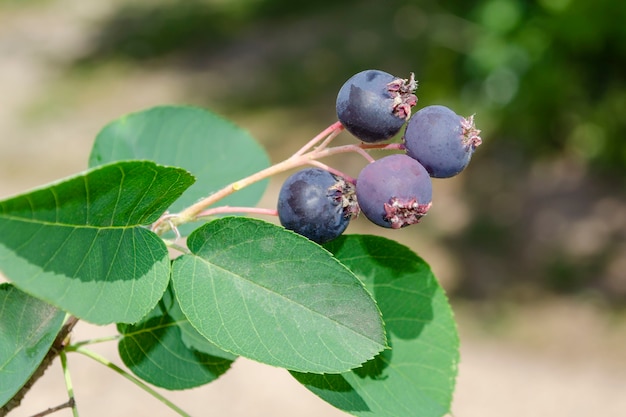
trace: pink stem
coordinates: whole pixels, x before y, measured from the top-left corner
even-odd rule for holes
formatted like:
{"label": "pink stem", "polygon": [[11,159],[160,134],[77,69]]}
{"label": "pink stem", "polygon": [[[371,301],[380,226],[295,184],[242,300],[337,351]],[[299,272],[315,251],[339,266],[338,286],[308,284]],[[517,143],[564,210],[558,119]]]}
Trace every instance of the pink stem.
{"label": "pink stem", "polygon": [[[344,129],[343,125],[338,121],[329,126],[317,135],[312,139],[293,155],[294,157],[302,155],[310,149],[315,146],[315,144],[326,138],[326,139],[323,143],[324,147],[339,133]],[[326,137],[330,135],[331,136],[330,140]]]}
{"label": "pink stem", "polygon": [[222,206],[220,207],[212,208],[199,213],[196,217],[198,218],[203,217],[208,217],[219,214],[238,213],[258,214],[272,216],[277,216],[278,214],[277,210],[273,209],[260,208],[254,207],[242,207]]}
{"label": "pink stem", "polygon": [[326,138],[315,150],[316,151],[322,150],[327,147],[334,138],[343,130],[343,126],[339,123],[340,128],[331,132]]}
{"label": "pink stem", "polygon": [[316,159],[338,154],[353,152],[357,153],[364,157],[369,163],[374,162],[374,158],[365,151],[360,145],[356,145],[350,144],[351,145],[346,145],[334,147],[312,152],[312,153]]}
{"label": "pink stem", "polygon": [[405,150],[405,147],[403,143],[381,144],[370,144],[362,143],[359,145],[361,149],[376,150]]}
{"label": "pink stem", "polygon": [[343,172],[329,166],[319,161],[315,160],[311,160],[307,162],[309,163],[307,164],[318,167],[327,171],[335,175],[344,179],[344,180],[353,184],[356,184],[356,179]]}
{"label": "pink stem", "polygon": [[165,222],[169,221],[178,216],[175,214],[167,213],[163,215],[157,220],[157,221],[152,224],[151,229],[153,232],[157,231],[162,223]]}
{"label": "pink stem", "polygon": [[[314,138],[292,156],[285,160],[228,185],[207,197],[186,208],[178,214],[167,214],[153,224],[152,230],[159,235],[171,230],[176,231],[176,227],[181,224],[193,221],[200,216],[205,217],[213,214],[222,213],[222,209],[226,213],[240,212],[274,215],[275,214],[264,209],[244,208],[246,211],[241,211],[242,208],[222,207],[207,210],[207,208],[229,195],[259,181],[288,170],[308,164],[320,167],[343,177],[348,181],[354,183],[355,179],[316,160],[322,158],[343,153],[355,152],[363,156],[369,163],[374,162],[374,158],[364,150],[369,149],[396,150],[404,149],[403,144],[372,144],[346,145],[329,148],[327,146],[334,137],[344,129],[340,122],[335,122]],[[322,144],[316,149],[310,150],[313,146],[323,140]]]}

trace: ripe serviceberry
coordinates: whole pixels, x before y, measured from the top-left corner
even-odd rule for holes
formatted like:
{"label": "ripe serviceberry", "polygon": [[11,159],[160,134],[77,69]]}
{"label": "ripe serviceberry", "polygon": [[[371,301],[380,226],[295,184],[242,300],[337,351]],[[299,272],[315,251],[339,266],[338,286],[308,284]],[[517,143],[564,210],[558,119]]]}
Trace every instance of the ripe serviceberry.
{"label": "ripe serviceberry", "polygon": [[474,125],[473,116],[466,118],[460,116],[446,106],[434,105],[420,109],[408,122],[404,136],[404,143],[408,155],[421,163],[433,178],[446,178],[454,176],[461,172],[469,163],[474,150],[481,144],[480,131]]}
{"label": "ripe serviceberry", "polygon": [[417,86],[413,73],[407,81],[378,70],[366,70],[356,74],[346,81],[339,91],[336,102],[336,108],[338,119],[347,130],[362,141],[372,143],[386,140],[398,133],[411,114],[411,107],[417,103],[417,97],[413,94]]}
{"label": "ripe serviceberry", "polygon": [[432,199],[432,183],[429,174],[419,162],[403,154],[394,154],[377,160],[366,166],[360,173],[357,179],[356,188],[357,201],[363,214],[371,221],[380,226],[395,229],[418,223],[430,208]]}
{"label": "ripe serviceberry", "polygon": [[309,168],[297,172],[290,176],[284,183],[279,193],[277,210],[280,222],[284,227],[308,238],[320,244],[331,240],[341,235],[347,227],[352,216],[356,209],[353,185],[339,177],[327,171],[317,168]]}

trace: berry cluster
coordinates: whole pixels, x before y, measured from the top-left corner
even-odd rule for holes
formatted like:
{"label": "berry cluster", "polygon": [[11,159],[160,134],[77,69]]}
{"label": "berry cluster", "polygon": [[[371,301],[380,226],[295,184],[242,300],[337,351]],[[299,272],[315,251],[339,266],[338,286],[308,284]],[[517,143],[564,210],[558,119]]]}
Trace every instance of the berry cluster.
{"label": "berry cluster", "polygon": [[[341,126],[364,143],[353,149],[367,157],[370,162],[354,180],[334,169],[308,168],[295,173],[283,184],[278,201],[278,216],[283,226],[318,243],[323,243],[338,237],[346,228],[351,218],[361,211],[373,223],[383,227],[396,229],[418,223],[432,205],[432,178],[448,178],[459,174],[468,164],[474,151],[481,143],[480,132],[474,125],[473,116],[466,118],[460,116],[445,106],[435,105],[424,107],[411,116],[412,107],[418,102],[414,93],[417,85],[412,73],[410,79],[402,79],[378,70],[367,70],[354,75],[344,83],[337,96],[336,109]],[[384,149],[405,151],[375,160],[364,151],[368,149]],[[378,144],[395,136],[406,123],[402,144]]]}

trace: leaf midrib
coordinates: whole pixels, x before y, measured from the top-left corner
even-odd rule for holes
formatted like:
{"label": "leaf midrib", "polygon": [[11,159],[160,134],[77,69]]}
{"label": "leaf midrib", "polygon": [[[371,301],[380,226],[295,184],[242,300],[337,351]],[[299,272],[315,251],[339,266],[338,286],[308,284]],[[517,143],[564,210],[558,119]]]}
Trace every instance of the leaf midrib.
{"label": "leaf midrib", "polygon": [[6,215],[7,214],[0,214],[0,220],[5,219],[9,221],[14,221],[45,226],[56,227],[68,227],[80,229],[87,229],[104,230],[109,229],[113,230],[124,229],[129,229],[139,227],[143,227],[150,223],[142,224],[138,223],[132,224],[111,226],[111,225],[106,226],[82,224],[78,224],[55,222],[48,221],[36,219],[28,219],[23,217]]}

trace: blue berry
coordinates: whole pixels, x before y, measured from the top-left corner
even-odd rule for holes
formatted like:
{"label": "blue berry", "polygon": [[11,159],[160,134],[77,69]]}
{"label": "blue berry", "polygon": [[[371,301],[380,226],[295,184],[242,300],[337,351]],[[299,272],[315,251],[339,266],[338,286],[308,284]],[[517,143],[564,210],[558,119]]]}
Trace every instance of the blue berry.
{"label": "blue berry", "polygon": [[280,223],[286,228],[304,236],[320,244],[331,240],[342,234],[349,224],[353,205],[353,186],[342,179],[327,171],[316,168],[309,168],[297,172],[290,176],[283,184],[279,193],[277,206]]}
{"label": "blue berry", "polygon": [[367,70],[356,74],[346,81],[339,91],[336,102],[336,108],[338,119],[347,130],[362,141],[372,143],[386,140],[397,134],[410,116],[412,107],[417,103],[417,97],[413,94],[417,86],[412,73],[409,80],[400,79],[380,70]]}
{"label": "blue berry", "polygon": [[404,136],[404,143],[408,155],[421,163],[433,178],[448,178],[456,175],[462,171],[469,163],[474,150],[481,144],[480,131],[476,129],[474,125],[473,116],[466,118],[460,116],[446,106],[434,105],[423,108],[414,114],[407,124]]}
{"label": "blue berry", "polygon": [[419,162],[403,154],[394,154],[379,159],[366,166],[359,174],[356,185],[356,196],[362,213],[371,221],[380,226],[395,229],[418,223],[430,208],[432,199],[432,184],[430,176],[426,170]]}

